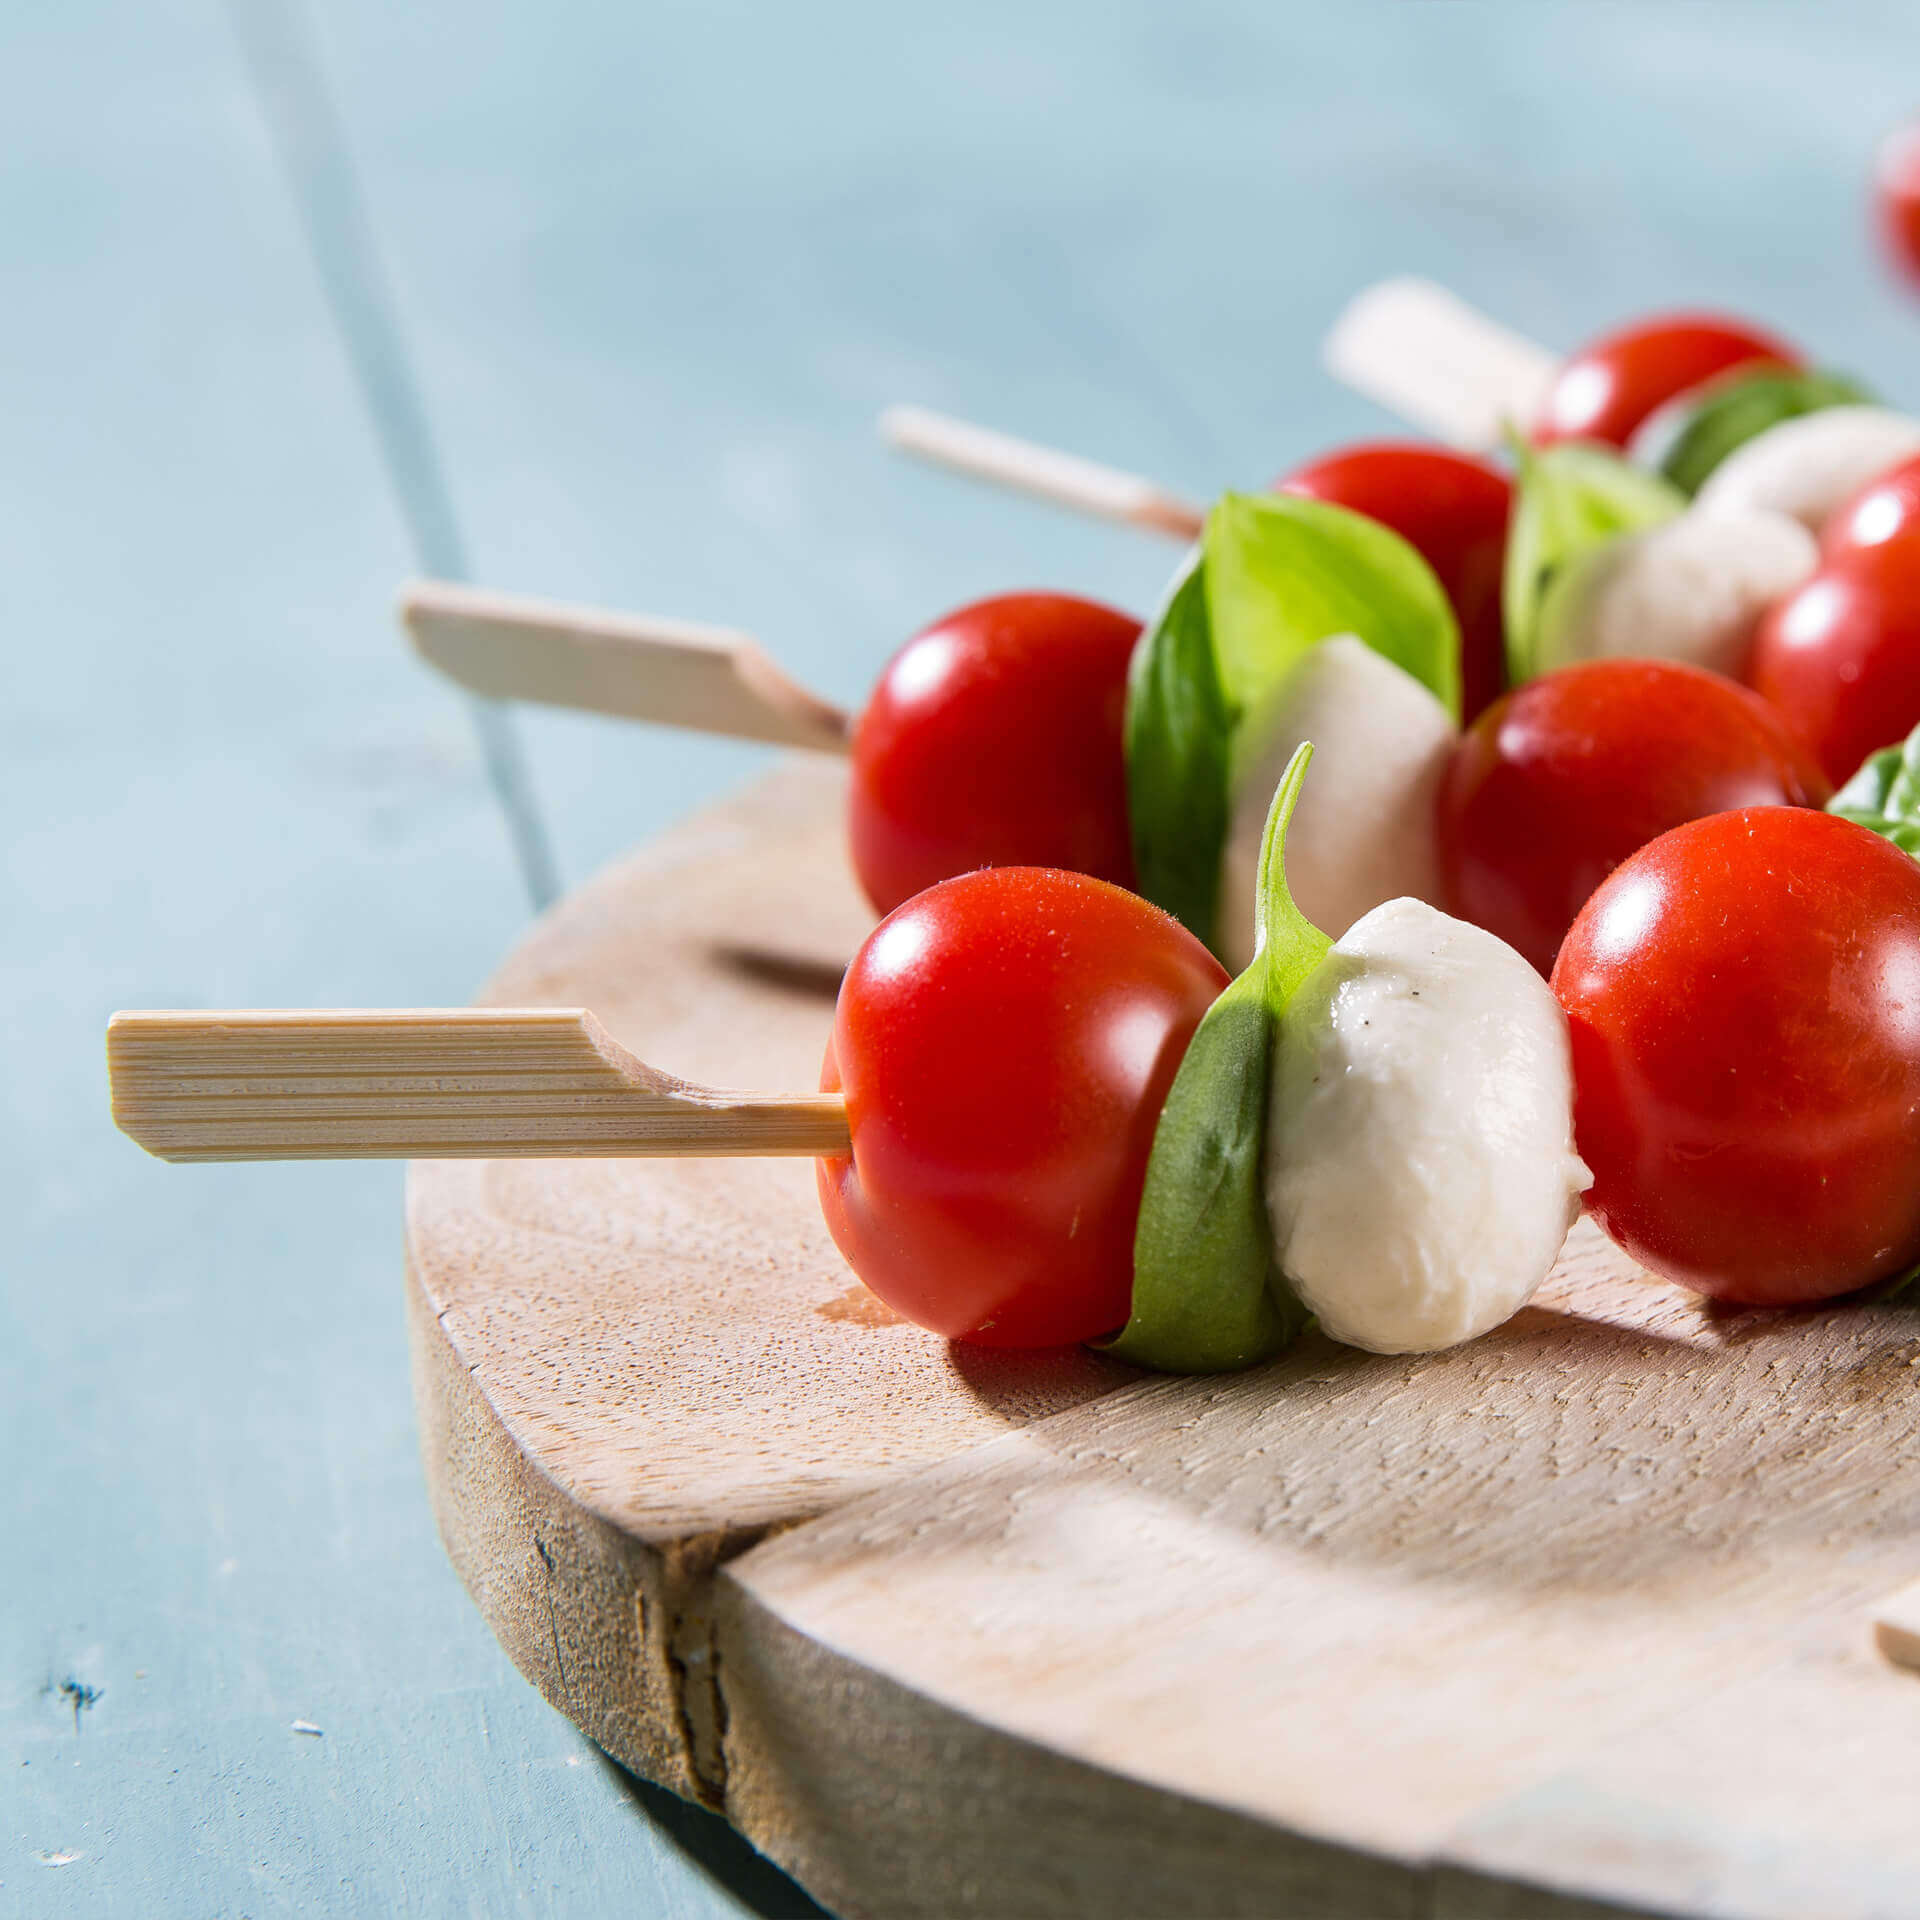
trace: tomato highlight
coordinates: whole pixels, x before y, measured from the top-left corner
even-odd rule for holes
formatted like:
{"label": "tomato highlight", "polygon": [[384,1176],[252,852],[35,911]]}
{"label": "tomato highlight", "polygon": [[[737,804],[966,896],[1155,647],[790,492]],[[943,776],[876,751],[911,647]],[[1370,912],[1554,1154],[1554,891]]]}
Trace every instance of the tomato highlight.
{"label": "tomato highlight", "polygon": [[1130,892],[1078,873],[995,867],[940,883],[893,912],[864,942],[844,978],[821,1083],[845,1096],[852,1154],[818,1162],[819,1198],[834,1240],[869,1290],[904,1317],[950,1338],[1004,1348],[1084,1342],[1117,1332],[1130,1315],[1136,1217],[1160,1112],[1189,1040],[1228,979],[1222,966],[1174,919]]}
{"label": "tomato highlight", "polygon": [[1716,674],[1668,660],[1607,659],[1579,663],[1542,675],[1506,696],[1460,737],[1442,781],[1438,802],[1440,860],[1447,908],[1507,940],[1546,975],[1569,927],[1594,890],[1632,853],[1669,829],[1706,815],[1754,805],[1811,806],[1825,801],[1830,785],[1778,716],[1755,696]]}
{"label": "tomato highlight", "polygon": [[1817,759],[1835,785],[1847,779],[1873,751],[1905,737],[1920,720],[1920,540],[1894,539],[1844,550],[1763,616],[1744,672],[1748,684],[1779,711],[1789,728]]}
{"label": "tomato highlight", "polygon": [[1633,855],[1596,891],[1568,934],[1551,977],[1573,1038],[1576,1147],[1593,1173],[1588,1209],[1624,1251],[1657,1273],[1713,1297],[1750,1306],[1796,1306],[1837,1296],[1898,1274],[1920,1258],[1920,864],[1864,827],[1809,809],[1758,808],[1717,815],[1673,830]]}
{"label": "tomato highlight", "polygon": [[1111,608],[1061,593],[1019,593],[983,600],[955,611],[914,637],[891,659],[858,722],[853,743],[848,828],[853,868],[870,902],[883,915],[940,880],[981,867],[1014,865],[1068,868],[1130,888],[1134,872],[1122,738],[1128,665],[1141,623]]}
{"label": "tomato highlight", "polygon": [[1822,558],[1837,559],[1847,554],[1910,536],[1920,525],[1920,456],[1902,462],[1869,482],[1830,516],[1820,532]]}
{"label": "tomato highlight", "polygon": [[1681,311],[1637,321],[1594,340],[1562,363],[1530,433],[1536,446],[1568,440],[1592,440],[1625,449],[1637,428],[1662,406],[1716,376],[1737,367],[1767,364],[1796,368],[1803,363],[1798,351],[1776,336],[1728,316]]}

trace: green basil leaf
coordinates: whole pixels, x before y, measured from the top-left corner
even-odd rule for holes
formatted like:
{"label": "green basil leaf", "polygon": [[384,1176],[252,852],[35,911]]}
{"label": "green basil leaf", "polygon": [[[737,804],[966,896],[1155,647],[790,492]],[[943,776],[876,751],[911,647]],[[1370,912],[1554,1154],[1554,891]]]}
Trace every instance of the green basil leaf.
{"label": "green basil leaf", "polygon": [[1296,908],[1284,880],[1285,834],[1313,749],[1302,745],[1276,790],[1262,842],[1256,958],[1207,1012],[1188,1047],[1158,1122],[1136,1229],[1134,1284],[1130,1319],[1107,1350],[1139,1364],[1177,1373],[1236,1370],[1270,1357],[1289,1343],[1310,1318],[1276,1264],[1263,1190],[1272,1050],[1286,1005],[1332,944]]}
{"label": "green basil leaf", "polygon": [[1688,416],[1658,466],[1661,474],[1688,495],[1696,493],[1716,467],[1742,444],[1781,422],[1835,405],[1876,403],[1877,397],[1862,384],[1846,375],[1810,369],[1774,369],[1732,376],[1714,384]]}
{"label": "green basil leaf", "polygon": [[1578,441],[1535,450],[1515,441],[1519,472],[1503,577],[1503,614],[1510,685],[1518,686],[1543,670],[1543,611],[1556,586],[1564,591],[1570,571],[1620,536],[1661,524],[1681,513],[1686,497],[1667,481],[1632,465],[1609,449]]}
{"label": "green basil leaf", "polygon": [[1903,743],[1874,753],[1828,803],[1827,811],[1870,828],[1915,857],[1920,857],[1920,728],[1916,728]]}
{"label": "green basil leaf", "polygon": [[1457,715],[1459,711],[1459,638],[1450,602],[1422,557],[1393,531],[1357,513],[1302,497],[1227,495],[1213,508],[1203,538],[1137,646],[1130,669],[1125,732],[1129,809],[1139,890],[1211,945],[1216,937],[1220,863],[1229,823],[1236,740],[1247,714],[1260,708],[1314,646],[1337,633],[1352,633],[1423,682]]}
{"label": "green basil leaf", "polygon": [[1236,717],[1258,707],[1315,644],[1331,636],[1350,632],[1427,686],[1458,719],[1460,711],[1459,633],[1451,605],[1432,570],[1408,541],[1373,519],[1329,503],[1287,494],[1227,494],[1211,510],[1203,537],[1205,591],[1221,678]]}
{"label": "green basil leaf", "polygon": [[1197,547],[1136,647],[1130,665],[1124,736],[1129,812],[1139,890],[1210,945],[1214,936],[1222,850],[1229,822],[1228,769],[1233,720],[1220,679],[1206,601],[1200,551]]}

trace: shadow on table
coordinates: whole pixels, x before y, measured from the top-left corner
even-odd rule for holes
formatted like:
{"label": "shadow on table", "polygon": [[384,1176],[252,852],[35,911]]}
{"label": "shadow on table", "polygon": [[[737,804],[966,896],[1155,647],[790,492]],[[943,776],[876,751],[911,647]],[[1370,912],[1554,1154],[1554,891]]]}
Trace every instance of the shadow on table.
{"label": "shadow on table", "polygon": [[599,1764],[621,1787],[651,1824],[744,1909],[762,1920],[832,1920],[830,1916],[801,1887],[755,1849],[721,1817],[641,1780],[602,1754]]}

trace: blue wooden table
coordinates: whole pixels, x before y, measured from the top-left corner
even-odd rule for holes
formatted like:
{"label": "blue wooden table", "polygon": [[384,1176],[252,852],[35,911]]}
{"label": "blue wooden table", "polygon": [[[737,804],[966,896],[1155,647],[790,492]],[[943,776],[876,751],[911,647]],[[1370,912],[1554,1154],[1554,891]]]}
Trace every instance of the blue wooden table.
{"label": "blue wooden table", "polygon": [[[1912,108],[1920,21],[1909,5],[1204,5],[742,6],[333,1],[307,22],[282,0],[0,3],[0,671],[4,676],[5,1261],[0,1273],[0,1912],[39,1915],[806,1913],[806,1898],[717,1827],[604,1764],[506,1665],[439,1554],[415,1463],[398,1279],[397,1167],[169,1169],[145,1160],[107,1123],[99,1033],[116,1005],[459,1002],[524,923],[527,899],[461,703],[402,650],[388,608],[400,577],[459,548],[486,583],[746,625],[824,691],[854,701],[894,644],[947,604],[1015,584],[1059,584],[1144,608],[1170,560],[1155,544],[888,463],[870,429],[883,402],[919,399],[1140,468],[1198,496],[1384,422],[1317,372],[1315,343],[1343,296],[1387,271],[1423,270],[1554,344],[1651,304],[1715,301],[1750,310],[1912,404],[1920,315],[1883,280],[1866,239],[1862,195],[1873,139]],[[544,830],[569,881],[751,768],[750,749],[530,712],[518,717]]]}

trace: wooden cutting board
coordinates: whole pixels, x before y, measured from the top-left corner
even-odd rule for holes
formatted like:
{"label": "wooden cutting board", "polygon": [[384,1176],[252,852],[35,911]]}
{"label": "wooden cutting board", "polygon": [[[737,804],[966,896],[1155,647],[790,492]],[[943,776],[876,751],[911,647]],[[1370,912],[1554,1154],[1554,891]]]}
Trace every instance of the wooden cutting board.
{"label": "wooden cutting board", "polygon": [[[1378,1359],[1312,1337],[1274,1367],[1228,1379],[1162,1380],[1080,1352],[1035,1360],[950,1347],[895,1319],[860,1288],[823,1229],[805,1162],[420,1163],[411,1170],[406,1234],[425,1468],[448,1551],[506,1649],[545,1695],[630,1768],[714,1807],[842,1914],[1503,1916],[1635,1912],[1751,1917],[1920,1915],[1920,1680],[1874,1657],[1864,1609],[1920,1570],[1920,1314],[1888,1306],[1776,1315],[1720,1312],[1641,1275],[1584,1226],[1536,1303],[1494,1336],[1445,1355]],[[797,762],[606,872],[533,930],[489,986],[491,1001],[591,1005],[646,1060],[720,1085],[813,1086],[840,970],[868,925],[840,850],[840,768]]]}

